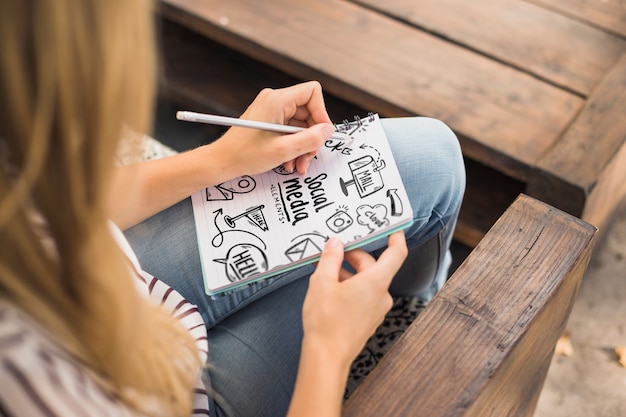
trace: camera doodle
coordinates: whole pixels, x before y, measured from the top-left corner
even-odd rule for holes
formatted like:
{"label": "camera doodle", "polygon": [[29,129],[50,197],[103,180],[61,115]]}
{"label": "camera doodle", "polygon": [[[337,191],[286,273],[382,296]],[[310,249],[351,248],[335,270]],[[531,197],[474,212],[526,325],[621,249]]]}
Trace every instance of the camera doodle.
{"label": "camera doodle", "polygon": [[326,220],[326,224],[330,230],[335,233],[339,233],[346,229],[354,223],[353,219],[348,213],[346,209],[337,209],[337,211],[330,217]]}

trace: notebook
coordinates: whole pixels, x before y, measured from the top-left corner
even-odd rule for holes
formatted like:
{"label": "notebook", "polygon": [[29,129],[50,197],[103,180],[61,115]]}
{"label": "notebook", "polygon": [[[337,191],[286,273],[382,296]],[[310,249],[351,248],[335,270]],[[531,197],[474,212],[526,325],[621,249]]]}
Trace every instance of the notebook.
{"label": "notebook", "polygon": [[311,163],[306,175],[286,172],[281,166],[265,173],[253,176],[245,175],[192,194],[193,209],[206,294],[213,295],[255,282],[318,260],[325,242],[332,236],[340,237],[348,251],[411,225],[413,214],[408,197],[378,115],[372,115],[336,125],[338,131],[348,133],[353,140],[328,139]]}

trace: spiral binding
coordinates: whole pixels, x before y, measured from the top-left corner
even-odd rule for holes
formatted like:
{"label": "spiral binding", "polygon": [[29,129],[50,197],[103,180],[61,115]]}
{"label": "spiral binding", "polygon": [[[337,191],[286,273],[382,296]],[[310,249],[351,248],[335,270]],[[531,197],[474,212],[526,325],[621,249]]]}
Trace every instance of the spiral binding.
{"label": "spiral binding", "polygon": [[344,119],[341,123],[336,123],[335,126],[336,131],[350,134],[363,127],[368,123],[373,122],[375,118],[375,113],[369,111],[367,115],[364,119],[357,115],[354,116],[354,121],[349,121],[348,119]]}

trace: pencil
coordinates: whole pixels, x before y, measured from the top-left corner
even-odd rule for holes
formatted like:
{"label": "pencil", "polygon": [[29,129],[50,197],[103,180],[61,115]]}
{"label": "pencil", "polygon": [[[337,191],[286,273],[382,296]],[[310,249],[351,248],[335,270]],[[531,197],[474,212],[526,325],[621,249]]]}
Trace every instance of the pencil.
{"label": "pencil", "polygon": [[[178,111],[175,117],[179,120],[226,126],[234,126],[248,128],[252,128],[262,130],[288,134],[296,133],[307,129],[306,128],[287,125],[276,124],[265,122],[255,121],[215,115],[198,113],[187,111]],[[336,140],[348,141],[354,138],[346,133],[336,132],[329,137]]]}

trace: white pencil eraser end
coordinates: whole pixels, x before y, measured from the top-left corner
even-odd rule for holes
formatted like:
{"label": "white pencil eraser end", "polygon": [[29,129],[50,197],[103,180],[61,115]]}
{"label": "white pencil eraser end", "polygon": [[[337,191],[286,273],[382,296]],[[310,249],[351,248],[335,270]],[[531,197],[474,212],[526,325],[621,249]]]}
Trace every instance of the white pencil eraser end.
{"label": "white pencil eraser end", "polygon": [[193,117],[190,117],[189,112],[185,111],[177,111],[176,116],[177,119],[179,120],[188,121],[192,121],[194,120]]}

